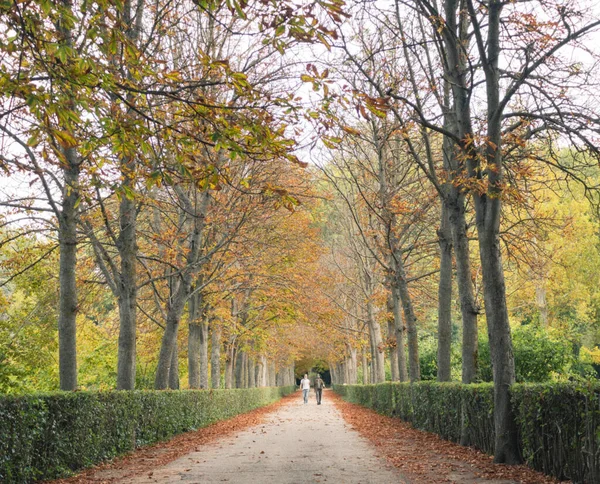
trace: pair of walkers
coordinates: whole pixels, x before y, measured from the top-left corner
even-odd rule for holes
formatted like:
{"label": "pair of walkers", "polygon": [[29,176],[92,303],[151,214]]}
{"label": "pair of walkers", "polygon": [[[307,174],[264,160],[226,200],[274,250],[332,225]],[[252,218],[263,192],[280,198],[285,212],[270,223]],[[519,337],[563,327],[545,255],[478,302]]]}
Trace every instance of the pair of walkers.
{"label": "pair of walkers", "polygon": [[[306,373],[300,383],[300,388],[302,391],[304,404],[308,404],[308,396],[311,384],[310,380]],[[325,384],[318,373],[317,377],[314,383],[314,387],[317,401],[317,405],[321,405],[322,393]]]}

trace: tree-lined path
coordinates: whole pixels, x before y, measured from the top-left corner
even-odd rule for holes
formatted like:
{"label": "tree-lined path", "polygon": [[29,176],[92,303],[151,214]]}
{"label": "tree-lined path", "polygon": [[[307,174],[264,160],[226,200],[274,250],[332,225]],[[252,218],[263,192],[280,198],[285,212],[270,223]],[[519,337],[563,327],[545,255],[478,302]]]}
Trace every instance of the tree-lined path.
{"label": "tree-lined path", "polygon": [[[243,422],[234,422],[234,426],[242,425],[240,431],[227,433],[224,437],[208,438],[203,444],[193,445],[194,436],[184,440],[177,438],[171,443],[159,445],[153,453],[150,448],[136,453],[124,461],[118,460],[112,465],[104,465],[73,478],[55,482],[62,484],[120,483],[133,484],[158,482],[163,483],[189,482],[194,483],[290,483],[383,484],[388,483],[403,484],[450,483],[493,484],[539,483],[555,481],[523,466],[494,466],[486,455],[448,442],[439,443],[436,436],[415,430],[398,420],[381,416],[370,410],[345,403],[331,391],[326,391],[322,406],[316,405],[314,393],[310,394],[309,404],[303,405],[299,392],[289,396],[281,402],[269,407],[269,411],[258,410],[258,418],[250,418],[251,424],[245,427]],[[382,435],[383,428],[395,435]],[[192,448],[186,454],[177,450],[181,449]]]}

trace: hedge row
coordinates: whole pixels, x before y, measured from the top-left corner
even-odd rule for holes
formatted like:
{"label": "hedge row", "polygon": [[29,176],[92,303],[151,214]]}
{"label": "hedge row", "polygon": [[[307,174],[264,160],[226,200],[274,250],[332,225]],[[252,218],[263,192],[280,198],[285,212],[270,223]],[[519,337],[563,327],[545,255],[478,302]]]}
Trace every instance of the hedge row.
{"label": "hedge row", "polygon": [[176,434],[197,429],[268,404],[294,391],[295,387],[273,387],[232,390],[103,392],[79,392],[0,397],[0,482],[29,482],[34,480],[59,478],[70,474],[77,470],[130,451],[135,448],[168,439]]}
{"label": "hedge row", "polygon": [[[600,385],[552,384],[518,384],[511,387],[511,396],[519,431],[520,450],[526,462],[533,468],[562,479],[569,479],[577,483],[600,483]],[[413,384],[405,383],[385,383],[374,385],[337,385],[333,388],[348,401],[366,406],[386,415],[399,417],[411,423],[414,427],[438,434],[448,440],[476,447],[490,454],[494,453],[493,384],[464,385],[456,383],[418,382]]]}

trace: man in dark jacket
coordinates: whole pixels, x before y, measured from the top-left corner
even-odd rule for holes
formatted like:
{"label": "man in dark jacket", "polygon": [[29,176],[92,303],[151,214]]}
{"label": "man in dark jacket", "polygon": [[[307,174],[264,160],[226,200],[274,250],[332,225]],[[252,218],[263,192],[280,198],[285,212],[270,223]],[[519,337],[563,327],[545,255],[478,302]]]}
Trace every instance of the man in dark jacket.
{"label": "man in dark jacket", "polygon": [[325,383],[324,382],[321,378],[319,374],[318,374],[316,379],[314,385],[316,396],[317,404],[319,405],[321,404],[322,394],[323,388],[325,387]]}

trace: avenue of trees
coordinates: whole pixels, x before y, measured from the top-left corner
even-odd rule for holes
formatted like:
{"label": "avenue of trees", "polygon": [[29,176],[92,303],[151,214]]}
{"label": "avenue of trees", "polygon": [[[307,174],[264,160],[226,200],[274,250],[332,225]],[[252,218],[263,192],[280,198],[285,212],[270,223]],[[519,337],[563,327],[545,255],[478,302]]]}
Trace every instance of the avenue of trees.
{"label": "avenue of trees", "polygon": [[469,382],[494,381],[496,462],[519,461],[508,387],[517,381],[583,380],[596,377],[600,358],[600,197],[600,117],[600,19],[591,2],[537,0],[528,2],[458,0],[312,1],[69,0],[0,1],[0,165],[4,176],[0,196],[0,392],[90,389],[249,387],[291,384],[297,371],[328,368],[335,383],[432,380]]}

